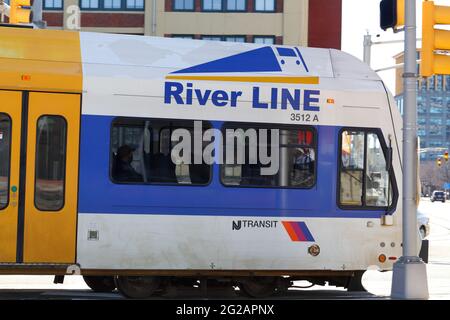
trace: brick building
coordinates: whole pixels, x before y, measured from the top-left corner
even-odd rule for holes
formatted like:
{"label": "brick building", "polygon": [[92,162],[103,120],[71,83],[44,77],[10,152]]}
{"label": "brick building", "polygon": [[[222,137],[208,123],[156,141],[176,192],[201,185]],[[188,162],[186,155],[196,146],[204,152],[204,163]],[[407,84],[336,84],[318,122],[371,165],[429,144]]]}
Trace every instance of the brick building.
{"label": "brick building", "polygon": [[49,28],[62,29],[70,28],[67,22],[69,17],[73,14],[74,6],[79,6],[81,14],[80,23],[82,31],[90,31],[173,37],[185,37],[199,39],[207,39],[229,41],[239,41],[322,47],[341,48],[341,24],[342,0],[43,0],[44,10],[43,16]]}

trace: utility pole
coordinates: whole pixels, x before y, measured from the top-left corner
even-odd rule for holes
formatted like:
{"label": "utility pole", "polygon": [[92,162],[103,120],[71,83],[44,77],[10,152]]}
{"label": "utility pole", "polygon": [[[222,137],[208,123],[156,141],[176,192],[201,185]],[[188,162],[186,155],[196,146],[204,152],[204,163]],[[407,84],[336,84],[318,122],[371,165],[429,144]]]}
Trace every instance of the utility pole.
{"label": "utility pole", "polygon": [[363,44],[364,48],[363,58],[363,62],[370,66],[371,66],[371,47],[373,43],[372,42],[371,37],[372,37],[368,32],[365,36],[364,34],[364,40]]}
{"label": "utility pole", "polygon": [[416,175],[418,163],[417,128],[417,95],[416,52],[416,0],[405,0],[405,60],[403,77],[404,83],[404,103],[403,126],[403,194],[402,204],[403,226],[403,256],[394,264],[391,294],[392,298],[407,299],[429,299],[426,267],[425,263],[418,257],[417,236],[417,209],[416,204],[417,190]]}
{"label": "utility pole", "polygon": [[43,14],[42,10],[43,6],[43,0],[34,0],[32,8],[33,16],[32,22],[37,28],[41,29],[46,28],[46,22],[41,18],[43,18]]}
{"label": "utility pole", "polygon": [[4,18],[6,16],[4,15],[9,16],[9,12],[10,8],[4,1],[5,0],[0,0],[0,23],[4,23]]}
{"label": "utility pole", "polygon": [[[371,50],[373,45],[387,44],[391,44],[404,43],[404,40],[399,40],[377,41],[372,41],[372,35],[368,33],[364,36],[363,46],[364,50],[363,55],[363,62],[371,66]],[[403,64],[399,64],[397,65],[388,67],[375,70],[376,72],[389,70],[392,69],[399,68],[403,68]],[[417,37],[416,41],[421,41],[422,39]],[[417,63],[420,63],[420,60],[417,60]],[[395,31],[398,32],[400,31]],[[377,37],[379,36],[378,34]]]}

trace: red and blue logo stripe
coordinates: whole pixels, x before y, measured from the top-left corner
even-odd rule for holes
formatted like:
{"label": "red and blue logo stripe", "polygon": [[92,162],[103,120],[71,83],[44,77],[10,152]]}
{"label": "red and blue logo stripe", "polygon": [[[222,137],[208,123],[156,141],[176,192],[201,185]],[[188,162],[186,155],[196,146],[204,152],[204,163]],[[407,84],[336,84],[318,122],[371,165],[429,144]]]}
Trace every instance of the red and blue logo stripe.
{"label": "red and blue logo stripe", "polygon": [[288,233],[292,241],[303,242],[313,242],[315,241],[305,222],[296,222],[282,221],[282,223],[284,227]]}

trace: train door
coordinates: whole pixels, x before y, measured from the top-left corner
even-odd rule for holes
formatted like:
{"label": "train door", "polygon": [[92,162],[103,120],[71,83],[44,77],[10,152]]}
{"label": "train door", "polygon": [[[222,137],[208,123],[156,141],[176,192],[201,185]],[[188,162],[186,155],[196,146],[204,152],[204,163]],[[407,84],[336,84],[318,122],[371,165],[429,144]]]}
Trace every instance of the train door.
{"label": "train door", "polygon": [[[11,233],[6,244],[0,242],[0,262],[69,264],[75,262],[78,177],[78,165],[80,113],[80,95],[73,94],[25,92],[21,93],[4,92],[14,107],[7,107],[0,95],[0,113],[7,108],[13,108],[17,112],[11,116],[12,124],[11,162],[9,177],[10,183],[6,210],[11,216],[8,220],[0,221],[0,228]],[[1,253],[4,249],[8,256]]]}

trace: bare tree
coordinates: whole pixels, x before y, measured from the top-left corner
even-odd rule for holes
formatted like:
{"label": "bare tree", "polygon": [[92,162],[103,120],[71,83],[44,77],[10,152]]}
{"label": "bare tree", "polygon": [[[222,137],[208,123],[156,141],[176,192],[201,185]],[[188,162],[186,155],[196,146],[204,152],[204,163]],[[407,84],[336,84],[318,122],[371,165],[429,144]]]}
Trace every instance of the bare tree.
{"label": "bare tree", "polygon": [[442,190],[445,183],[450,183],[450,163],[444,160],[443,159],[440,167],[436,161],[422,161],[420,164],[420,175],[422,190],[422,194],[431,194],[432,191],[437,190]]}

